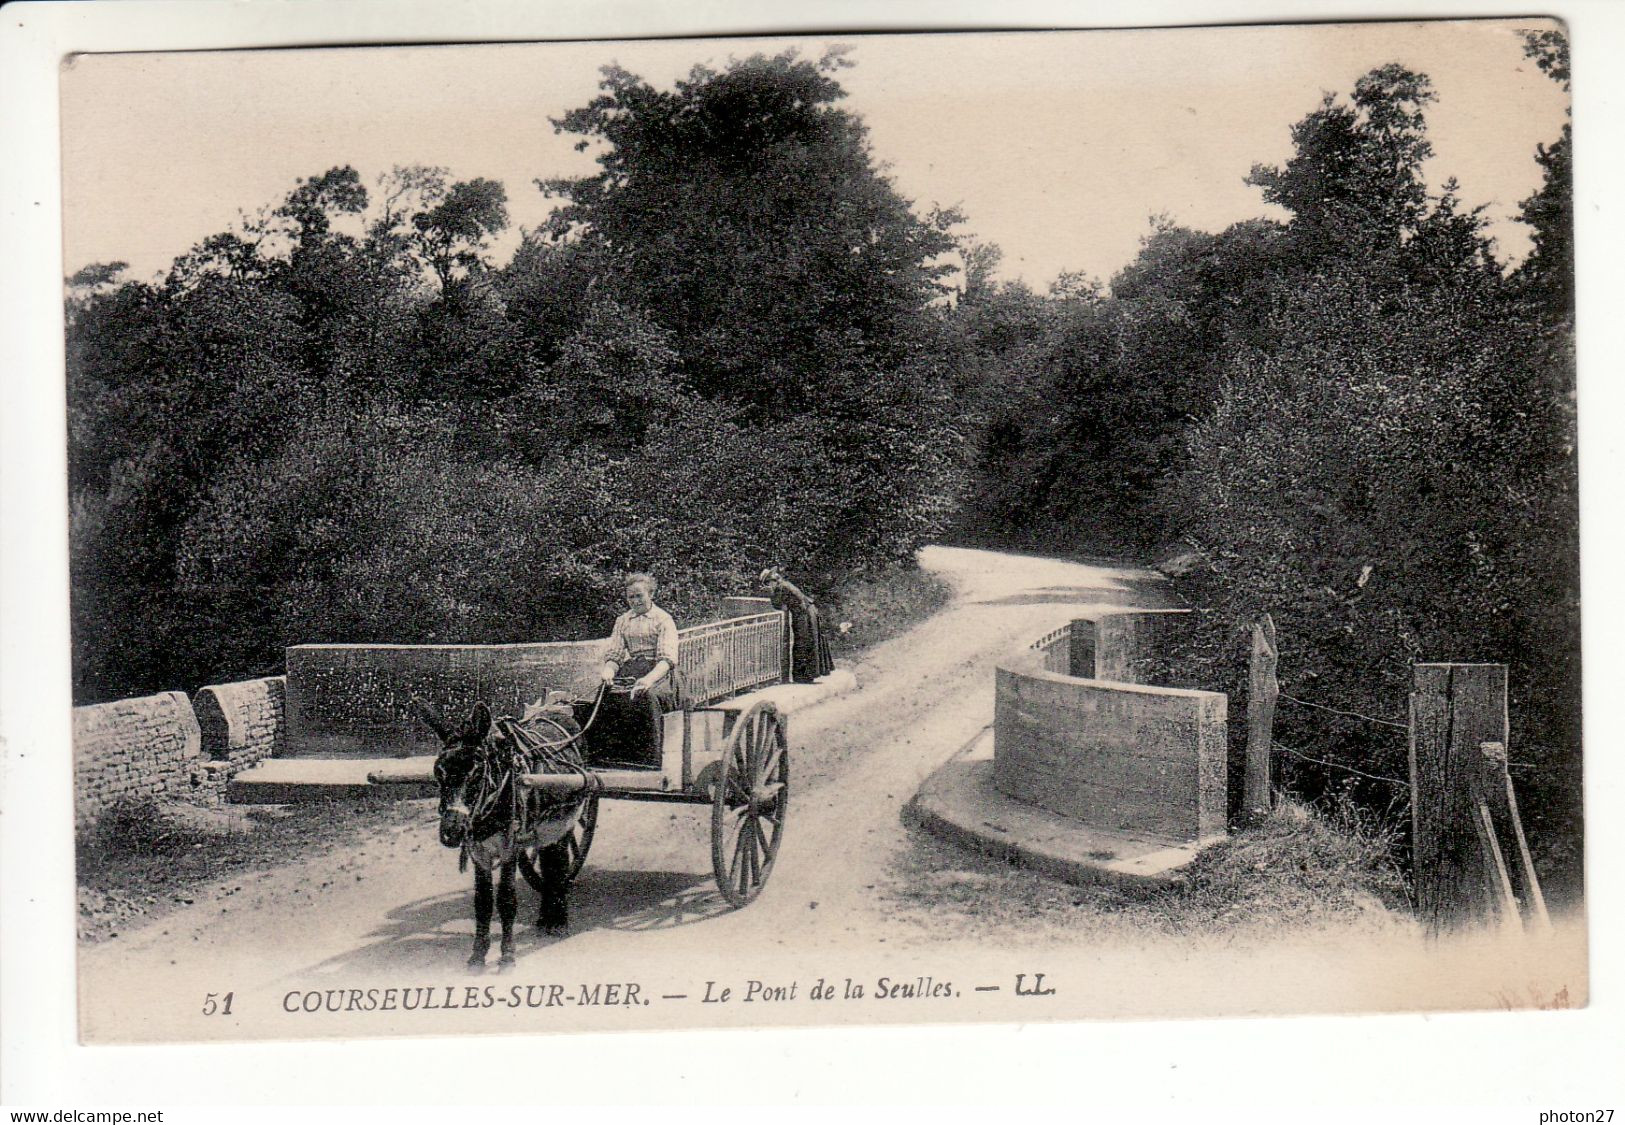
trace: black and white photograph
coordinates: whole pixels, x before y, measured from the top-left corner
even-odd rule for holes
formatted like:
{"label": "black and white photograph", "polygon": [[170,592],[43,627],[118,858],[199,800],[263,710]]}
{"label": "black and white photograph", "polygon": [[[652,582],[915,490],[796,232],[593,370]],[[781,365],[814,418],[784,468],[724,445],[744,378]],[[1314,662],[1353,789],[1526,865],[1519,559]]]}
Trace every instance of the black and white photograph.
{"label": "black and white photograph", "polygon": [[1567,1012],[1591,1003],[1582,686],[1574,169],[1570,26],[1542,16],[1089,29],[874,32],[75,53],[60,62],[62,348],[71,738],[76,1036],[85,1045],[1456,1012]]}

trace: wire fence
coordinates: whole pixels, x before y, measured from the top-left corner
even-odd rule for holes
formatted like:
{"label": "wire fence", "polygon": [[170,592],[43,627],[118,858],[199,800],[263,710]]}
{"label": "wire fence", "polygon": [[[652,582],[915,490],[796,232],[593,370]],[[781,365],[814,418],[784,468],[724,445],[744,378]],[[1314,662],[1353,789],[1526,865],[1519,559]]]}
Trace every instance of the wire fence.
{"label": "wire fence", "polygon": [[[1414,888],[1414,906],[1431,934],[1488,920],[1504,927],[1549,926],[1549,917],[1520,813],[1511,770],[1540,772],[1548,766],[1507,761],[1509,739],[1507,666],[1499,664],[1417,663],[1404,722],[1344,706],[1334,706],[1281,691],[1276,671],[1279,652],[1273,621],[1266,614],[1254,628],[1249,676],[1249,723],[1243,807],[1251,820],[1269,810],[1274,767],[1302,763],[1286,772],[1302,798],[1330,797],[1333,816],[1353,815],[1355,832],[1383,842]],[[1300,708],[1284,732],[1293,742],[1308,743],[1314,753],[1276,738],[1276,704]],[[1405,733],[1404,763],[1396,768],[1395,731]]]}
{"label": "wire fence", "polygon": [[[1296,759],[1383,784],[1409,787],[1409,780],[1372,772],[1343,762],[1315,756],[1272,738],[1271,743],[1274,748]],[[1409,724],[1378,717],[1354,710],[1329,706],[1279,691],[1277,698],[1308,710],[1360,721],[1382,729],[1402,731],[1409,734]]]}
{"label": "wire fence", "polygon": [[1314,757],[1299,750],[1276,741],[1272,740],[1272,745],[1277,749],[1301,760],[1323,766],[1337,769],[1378,782],[1408,787],[1410,783],[1407,779],[1399,779],[1371,773],[1345,764]]}
{"label": "wire fence", "polygon": [[1359,719],[1385,727],[1408,731],[1409,724],[1370,716],[1360,712],[1335,708],[1305,700],[1282,692],[1277,698],[1308,708],[1341,716]]}
{"label": "wire fence", "polygon": [[[1333,707],[1297,697],[1281,691],[1277,698],[1311,710],[1363,721],[1380,727],[1402,731],[1408,735],[1411,730],[1408,723],[1381,718],[1352,710]],[[1409,784],[1396,779],[1383,777],[1363,772],[1346,764],[1312,757],[1276,742],[1276,747],[1298,758],[1321,765],[1346,771],[1377,780],[1395,784]],[[1549,768],[1535,763],[1508,761],[1509,768],[1542,772]]]}

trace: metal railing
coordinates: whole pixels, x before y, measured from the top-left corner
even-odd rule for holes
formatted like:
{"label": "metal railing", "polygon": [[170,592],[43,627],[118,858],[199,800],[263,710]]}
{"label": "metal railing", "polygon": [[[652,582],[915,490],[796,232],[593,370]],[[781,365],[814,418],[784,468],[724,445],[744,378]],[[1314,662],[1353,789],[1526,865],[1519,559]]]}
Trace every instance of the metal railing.
{"label": "metal railing", "polygon": [[786,638],[784,613],[772,612],[705,624],[679,631],[679,669],[685,706],[702,706],[765,684],[780,682],[785,678],[785,650]]}
{"label": "metal railing", "polygon": [[1045,670],[1064,674],[1071,674],[1071,651],[1072,623],[1069,622],[1045,635],[1033,643],[1030,648],[1043,654]]}

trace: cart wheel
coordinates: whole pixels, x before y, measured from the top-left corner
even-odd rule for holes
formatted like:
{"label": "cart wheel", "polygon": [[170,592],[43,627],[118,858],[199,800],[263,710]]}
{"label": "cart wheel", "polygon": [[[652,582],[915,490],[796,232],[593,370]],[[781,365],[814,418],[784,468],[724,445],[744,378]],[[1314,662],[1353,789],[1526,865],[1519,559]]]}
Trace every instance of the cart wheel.
{"label": "cart wheel", "polygon": [[[595,832],[600,798],[595,794],[585,803],[575,826],[559,841],[565,846],[568,863],[566,877],[568,882],[573,882],[582,869]],[[519,870],[531,887],[539,894],[546,894],[545,883],[539,866],[542,849],[528,848],[519,849],[517,858]]]}
{"label": "cart wheel", "polygon": [[569,857],[568,878],[572,883],[583,868],[594,837],[599,813],[600,796],[595,793],[584,805],[576,824],[563,840]]}
{"label": "cart wheel", "polygon": [[736,908],[747,904],[755,898],[765,884],[773,866],[783,833],[788,796],[788,750],[784,721],[771,703],[757,702],[735,721],[721,759],[713,797],[712,839],[713,865],[718,887],[725,899]]}

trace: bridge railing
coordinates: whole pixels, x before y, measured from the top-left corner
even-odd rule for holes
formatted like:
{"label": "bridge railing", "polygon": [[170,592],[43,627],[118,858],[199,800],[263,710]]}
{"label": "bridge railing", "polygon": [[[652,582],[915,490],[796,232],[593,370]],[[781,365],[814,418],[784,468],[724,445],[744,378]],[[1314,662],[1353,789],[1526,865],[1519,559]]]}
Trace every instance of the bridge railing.
{"label": "bridge railing", "polygon": [[1073,623],[1069,622],[1042,636],[1029,647],[1042,654],[1045,670],[1065,674],[1071,674],[1071,655]]}
{"label": "bridge railing", "polygon": [[785,626],[783,613],[771,612],[705,624],[679,631],[679,665],[684,701],[688,705],[705,705],[766,684],[780,682],[785,678]]}

